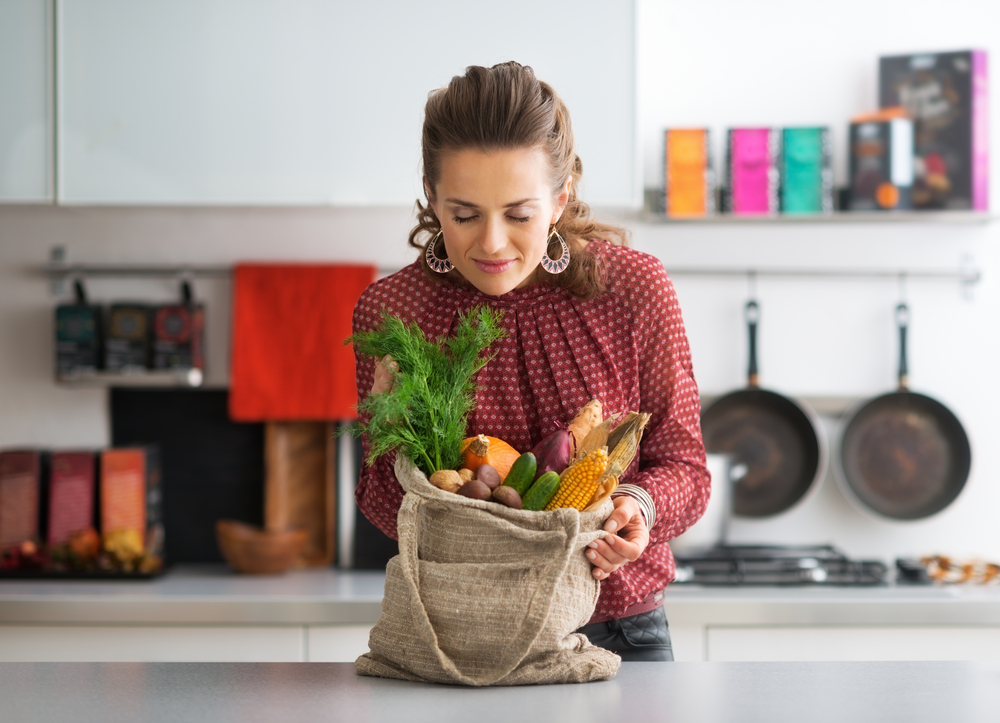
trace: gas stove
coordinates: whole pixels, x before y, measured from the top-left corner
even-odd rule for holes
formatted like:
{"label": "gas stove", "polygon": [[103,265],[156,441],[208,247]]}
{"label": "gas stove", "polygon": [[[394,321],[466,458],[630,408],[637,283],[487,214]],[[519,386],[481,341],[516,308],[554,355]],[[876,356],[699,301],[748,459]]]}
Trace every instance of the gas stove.
{"label": "gas stove", "polygon": [[689,549],[675,554],[677,573],[674,584],[727,585],[785,585],[874,586],[889,584],[889,568],[884,562],[872,560],[852,560],[830,545],[804,546],[728,545],[697,549]]}

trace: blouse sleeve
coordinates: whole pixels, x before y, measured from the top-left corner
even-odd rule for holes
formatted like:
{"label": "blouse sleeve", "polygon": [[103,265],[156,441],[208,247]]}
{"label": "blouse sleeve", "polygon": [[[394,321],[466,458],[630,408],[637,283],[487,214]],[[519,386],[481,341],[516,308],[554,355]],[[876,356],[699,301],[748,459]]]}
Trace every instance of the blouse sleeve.
{"label": "blouse sleeve", "polygon": [[650,534],[651,543],[663,542],[678,536],[700,518],[706,507],[710,492],[710,482],[700,425],[700,400],[693,372],[690,352],[680,309],[674,289],[661,263],[652,256],[643,270],[644,278],[631,284],[637,335],[636,341],[639,353],[641,410],[652,415],[640,446],[638,472],[621,481],[639,485],[649,492],[656,506],[656,520]]}
{"label": "blouse sleeve", "polygon": [[[390,453],[379,458],[369,465],[370,444],[367,435],[362,435],[363,454],[355,496],[358,507],[367,519],[392,539],[397,539],[397,516],[404,493],[394,474],[395,453]],[[355,309],[353,317],[353,332],[367,331],[376,327],[381,319],[380,309],[376,307],[376,295],[371,292],[371,288],[362,295]],[[355,350],[357,388],[359,404],[368,396],[374,382],[375,358],[361,356]],[[367,421],[367,416],[359,414],[359,422]]]}

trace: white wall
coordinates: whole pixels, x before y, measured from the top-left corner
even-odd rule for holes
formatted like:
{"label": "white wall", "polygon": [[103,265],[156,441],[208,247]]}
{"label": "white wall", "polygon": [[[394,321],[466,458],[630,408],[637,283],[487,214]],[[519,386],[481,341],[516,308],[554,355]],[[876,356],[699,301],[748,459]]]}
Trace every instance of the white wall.
{"label": "white wall", "polygon": [[[1000,400],[992,375],[1000,352],[997,328],[1000,224],[838,224],[656,225],[631,222],[635,246],[661,257],[669,268],[691,266],[937,269],[958,268],[969,254],[984,276],[968,300],[957,284],[910,281],[906,293],[912,308],[911,385],[949,405],[966,425],[973,443],[974,467],[965,492],[947,510],[922,522],[900,523],[872,520],[851,508],[830,478],[807,504],[773,520],[736,522],[733,537],[746,541],[835,543],[853,555],[883,557],[938,552],[1000,559],[1000,537],[995,532],[1000,493],[992,474],[1000,459],[992,442],[1000,427],[994,419]],[[848,117],[875,105],[876,56],[887,52],[984,47],[1000,59],[1000,7],[987,0],[957,0],[935,14],[918,15],[913,3],[848,1],[834,5],[771,0],[700,3],[642,0],[639,4],[639,118],[648,185],[658,181],[659,134],[665,125],[700,123],[720,130],[730,123],[829,123],[836,131],[839,183],[843,178],[843,137]],[[52,382],[51,308],[54,300],[38,272],[53,244],[66,245],[72,262],[221,264],[248,258],[372,261],[393,268],[413,258],[405,246],[411,209],[199,209],[0,207],[0,447],[27,444],[54,446],[106,444],[108,421],[101,391],[58,389]],[[899,296],[896,282],[760,279],[756,285],[762,308],[760,347],[762,382],[790,394],[866,396],[893,388],[896,347],[891,311]],[[745,279],[708,279],[677,275],[675,281],[684,311],[699,383],[706,393],[721,393],[744,384],[745,342],[741,312],[748,288]],[[224,281],[198,281],[195,291],[209,303],[209,384],[225,384],[229,287]],[[94,297],[167,298],[174,288],[165,282],[107,282],[91,284]],[[907,21],[895,16],[905,10],[917,19]],[[996,139],[1000,114],[990,122]],[[994,183],[993,209],[1000,208]]]}
{"label": "white wall", "polygon": [[[957,269],[969,259],[984,275],[971,300],[964,298],[958,284],[909,280],[906,292],[911,308],[910,380],[912,389],[931,395],[949,406],[965,424],[973,446],[973,471],[964,493],[945,511],[925,521],[905,523],[873,520],[851,508],[829,475],[815,497],[801,507],[767,521],[738,520],[731,531],[737,541],[835,543],[852,554],[885,556],[934,552],[1000,558],[994,511],[1000,509],[1000,490],[993,473],[1000,463],[994,439],[1000,430],[996,417],[1000,394],[992,380],[1000,346],[996,321],[1000,307],[997,285],[999,222],[987,224],[850,224],[642,225],[635,228],[635,245],[660,257],[670,267],[698,266],[905,269]],[[850,116],[876,107],[878,55],[982,47],[992,55],[994,81],[1000,57],[1000,4],[986,0],[959,0],[943,5],[887,0],[848,0],[834,4],[782,0],[690,2],[673,0],[640,0],[638,10],[640,129],[646,186],[659,185],[663,127],[694,124],[713,128],[720,153],[722,132],[728,125],[828,124],[834,132],[837,185],[845,184],[845,132]],[[759,343],[762,383],[780,392],[805,396],[867,396],[893,389],[897,347],[892,315],[899,296],[898,282],[759,279],[756,285],[762,312]],[[711,279],[676,276],[700,386],[705,393],[721,393],[745,384],[746,343],[741,311],[749,290],[746,278]],[[1000,114],[991,113],[991,137],[1000,139]],[[992,183],[993,212],[1000,210],[1000,182]],[[1000,180],[1000,155],[993,153],[991,176]],[[827,419],[834,437],[839,424]]]}

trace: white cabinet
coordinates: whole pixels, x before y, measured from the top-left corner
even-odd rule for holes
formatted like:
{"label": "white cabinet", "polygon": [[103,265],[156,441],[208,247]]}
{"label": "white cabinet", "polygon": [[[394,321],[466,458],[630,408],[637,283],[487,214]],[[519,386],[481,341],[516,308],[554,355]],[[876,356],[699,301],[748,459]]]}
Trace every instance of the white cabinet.
{"label": "white cabinet", "polygon": [[8,625],[0,627],[0,662],[300,662],[305,660],[304,631],[302,626],[51,626]]}
{"label": "white cabinet", "polygon": [[52,177],[51,72],[50,17],[48,0],[4,0],[0,5],[0,202],[30,202],[51,201],[53,197]]}
{"label": "white cabinet", "polygon": [[372,624],[345,625],[236,625],[232,626],[212,625],[0,625],[0,662],[353,662],[368,649],[368,640]]}
{"label": "white cabinet", "polygon": [[708,627],[706,633],[706,661],[891,661],[1000,660],[1000,627],[924,626],[892,627],[888,626],[856,627],[841,626],[819,627]]}
{"label": "white cabinet", "polygon": [[531,65],[564,96],[571,110],[586,174],[584,198],[600,205],[636,205],[639,200],[635,122],[634,3],[581,0],[568,7],[563,3],[510,0],[501,6],[445,0],[428,3],[241,0],[185,0],[142,4],[129,0],[90,0],[59,3],[59,100],[60,202],[75,204],[411,204],[420,194],[420,128],[426,95],[472,64],[491,64],[511,59]]}
{"label": "white cabinet", "polygon": [[307,659],[311,662],[353,662],[361,655],[369,651],[368,641],[372,625],[350,625],[320,626],[312,625],[307,627],[306,632]]}

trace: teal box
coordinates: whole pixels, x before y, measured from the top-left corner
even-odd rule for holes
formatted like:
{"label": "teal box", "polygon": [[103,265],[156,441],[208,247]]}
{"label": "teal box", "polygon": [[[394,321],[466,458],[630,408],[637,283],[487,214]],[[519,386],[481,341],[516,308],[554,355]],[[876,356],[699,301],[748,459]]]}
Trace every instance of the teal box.
{"label": "teal box", "polygon": [[791,127],[782,129],[781,190],[780,194],[781,212],[787,214],[803,214],[832,213],[834,209],[831,137],[828,127]]}

